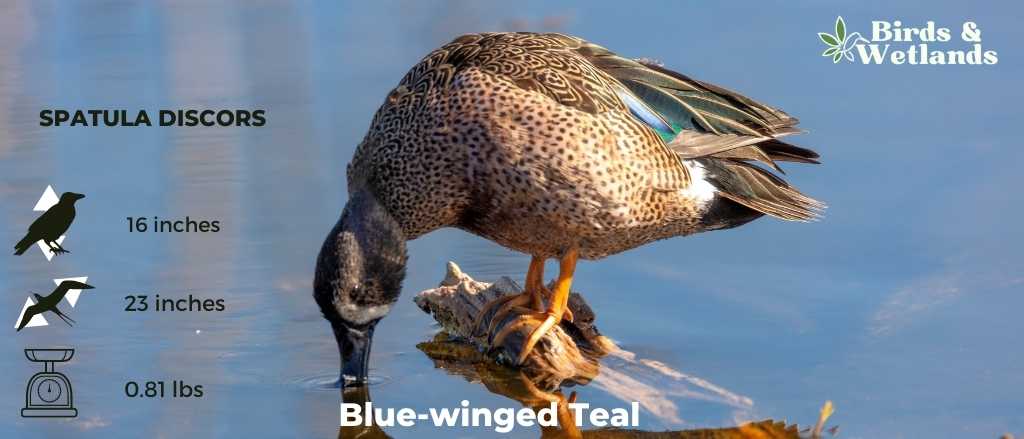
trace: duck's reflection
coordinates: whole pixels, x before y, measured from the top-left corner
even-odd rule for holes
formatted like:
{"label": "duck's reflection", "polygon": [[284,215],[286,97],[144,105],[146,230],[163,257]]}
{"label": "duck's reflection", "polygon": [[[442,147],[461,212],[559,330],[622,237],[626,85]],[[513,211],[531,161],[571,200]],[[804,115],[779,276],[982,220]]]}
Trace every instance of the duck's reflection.
{"label": "duck's reflection", "polygon": [[[360,425],[358,426],[346,426],[340,427],[338,434],[338,439],[391,439],[379,426],[375,425],[368,426]],[[362,387],[348,388],[344,389],[343,394],[343,402],[350,403],[362,404],[371,401],[370,393],[370,386],[360,386]]]}
{"label": "duck's reflection", "polygon": [[[558,427],[540,427],[540,438],[637,439],[645,438],[708,439],[797,439],[803,437],[795,425],[786,425],[780,422],[764,421],[727,428],[653,432],[612,428],[580,430],[568,405],[576,399],[575,391],[565,396],[560,389],[553,392],[541,390],[521,371],[499,365],[466,343],[447,341],[440,337],[434,341],[422,343],[416,346],[431,358],[436,366],[472,382],[479,382],[489,391],[516,401],[538,414],[541,409],[547,409],[554,402],[557,408]],[[340,427],[338,438],[391,438],[379,426]],[[362,404],[371,400],[369,386],[346,390],[343,395],[345,402]]]}
{"label": "duck's reflection", "polygon": [[417,348],[427,354],[434,362],[436,367],[442,368],[452,374],[461,376],[472,382],[480,382],[491,392],[518,401],[522,406],[530,408],[537,416],[541,409],[547,409],[555,402],[559,427],[541,427],[541,438],[579,438],[583,437],[567,404],[575,401],[576,393],[572,392],[567,398],[559,389],[552,392],[543,390],[538,387],[536,377],[529,377],[522,371],[500,365],[468,344],[454,341],[449,341],[442,335],[433,341],[418,344]]}

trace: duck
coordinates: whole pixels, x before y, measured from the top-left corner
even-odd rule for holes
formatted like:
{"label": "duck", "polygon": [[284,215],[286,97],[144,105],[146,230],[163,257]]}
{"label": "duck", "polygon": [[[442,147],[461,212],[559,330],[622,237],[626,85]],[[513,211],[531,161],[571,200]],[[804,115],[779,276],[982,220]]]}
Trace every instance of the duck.
{"label": "duck", "polygon": [[[542,336],[556,324],[573,318],[566,306],[578,261],[600,259],[659,240],[740,226],[763,216],[806,223],[820,218],[825,205],[784,181],[780,162],[820,164],[818,153],[780,139],[801,132],[796,118],[731,90],[678,73],[651,59],[629,59],[578,37],[556,33],[501,32],[463,35],[431,52],[409,70],[385,98],[347,166],[348,200],[318,252],[312,294],[333,332],[341,358],[339,382],[344,389],[366,385],[374,329],[399,298],[407,264],[407,242],[441,228],[458,228],[531,257],[522,294],[496,300],[480,314],[523,310],[520,324],[534,327],[515,361],[521,363]],[[544,266],[549,259],[557,259],[559,271],[553,283],[544,284]],[[496,346],[508,334],[493,334]]]}

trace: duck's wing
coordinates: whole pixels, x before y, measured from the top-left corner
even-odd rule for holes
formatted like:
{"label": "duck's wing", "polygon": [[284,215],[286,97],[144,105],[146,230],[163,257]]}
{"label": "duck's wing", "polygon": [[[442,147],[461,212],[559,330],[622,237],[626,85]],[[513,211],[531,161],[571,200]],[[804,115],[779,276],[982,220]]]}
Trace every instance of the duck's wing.
{"label": "duck's wing", "polygon": [[754,210],[788,220],[809,220],[817,218],[824,204],[806,196],[774,174],[755,163],[762,163],[781,173],[778,161],[818,163],[819,155],[812,150],[780,141],[780,137],[800,133],[797,119],[780,110],[719,86],[693,79],[649,61],[625,59],[600,46],[583,41],[575,51],[622,86],[615,92],[633,115],[656,131],[671,149],[683,159],[700,159],[712,173],[706,177],[719,189],[722,196]]}
{"label": "duck's wing", "polygon": [[[618,79],[611,76],[584,54],[589,43],[579,38],[553,33],[486,33],[460,37],[426,58],[422,64],[428,65],[427,69],[439,69],[445,65],[451,65],[453,72],[473,68],[513,84],[518,88],[533,94],[543,95],[563,106],[577,110],[598,119],[612,112],[629,117],[629,111],[619,91],[625,89]],[[652,185],[651,190],[668,191],[683,189],[690,184],[689,170],[676,158],[678,154],[656,139],[646,139],[646,171],[656,183]],[[417,70],[410,73],[411,77],[423,77]],[[409,88],[416,88],[410,80]]]}
{"label": "duck's wing", "polygon": [[[724,151],[730,147],[750,146],[755,139],[763,140],[799,133],[798,120],[784,112],[719,86],[693,79],[648,60],[634,60],[621,57],[602,47],[583,41],[577,52],[602,71],[616,79],[628,92],[620,91],[619,95],[633,113],[643,120],[658,119],[654,126],[668,143],[682,132],[688,132],[688,155],[697,156]],[[819,157],[812,151],[801,148],[788,151],[786,155],[804,156],[811,159]],[[701,133],[719,137],[700,137]]]}
{"label": "duck's wing", "polygon": [[485,33],[464,35],[430,54],[405,76],[401,84],[410,90],[424,89],[451,81],[459,70],[473,67],[511,81],[520,88],[548,96],[563,105],[593,114],[609,111],[628,111],[656,131],[670,148],[685,159],[716,155],[743,160],[760,160],[778,170],[775,160],[817,163],[818,155],[813,151],[775,140],[779,137],[800,132],[796,127],[798,120],[781,111],[716,85],[695,80],[651,62],[627,59],[599,46],[578,38],[554,33]]}
{"label": "duck's wing", "polygon": [[456,73],[464,69],[477,68],[489,74],[508,80],[523,89],[545,95],[564,105],[592,114],[621,108],[622,104],[616,95],[608,91],[609,78],[575,51],[586,44],[582,39],[554,33],[517,33],[484,33],[463,35],[429,54],[403,78],[402,84],[412,90],[439,85],[438,79],[451,81]]}
{"label": "duck's wing", "polygon": [[[487,33],[462,36],[427,56],[402,81],[403,89],[412,91],[450,85],[460,70],[475,68],[510,81],[520,88],[547,96],[561,104],[594,115],[614,111],[628,113],[651,128],[661,139],[655,147],[664,149],[659,155],[714,161],[715,174],[706,176],[719,190],[721,195],[751,209],[785,219],[808,220],[815,218],[823,205],[800,192],[754,162],[763,163],[780,172],[777,161],[817,163],[818,155],[814,151],[783,142],[779,137],[800,132],[797,119],[779,110],[718,86],[693,79],[650,62],[627,59],[599,46],[574,37],[558,34],[512,33]],[[689,168],[675,160],[671,168],[653,171],[680,175],[679,182],[684,186],[690,183]]]}

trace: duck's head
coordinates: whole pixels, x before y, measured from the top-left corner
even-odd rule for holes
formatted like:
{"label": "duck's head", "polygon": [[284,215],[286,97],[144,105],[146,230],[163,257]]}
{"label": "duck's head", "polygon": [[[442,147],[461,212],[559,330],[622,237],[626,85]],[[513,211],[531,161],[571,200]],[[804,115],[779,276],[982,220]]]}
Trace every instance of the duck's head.
{"label": "duck's head", "polygon": [[331,324],[341,357],[341,373],[339,381],[343,388],[365,385],[367,377],[370,351],[374,327],[389,311],[394,302],[398,299],[405,274],[406,254],[406,238],[399,225],[368,190],[359,190],[352,192],[339,220],[325,240],[318,258],[314,284],[314,296],[324,316]]}

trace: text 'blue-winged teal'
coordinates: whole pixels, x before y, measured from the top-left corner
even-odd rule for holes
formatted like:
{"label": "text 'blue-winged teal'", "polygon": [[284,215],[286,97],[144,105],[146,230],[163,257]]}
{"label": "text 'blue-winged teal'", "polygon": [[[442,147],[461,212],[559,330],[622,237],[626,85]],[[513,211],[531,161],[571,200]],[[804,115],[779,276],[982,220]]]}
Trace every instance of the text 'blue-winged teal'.
{"label": "text 'blue-winged teal'", "polygon": [[[767,214],[784,220],[807,221],[817,218],[824,204],[806,196],[777,176],[779,162],[818,163],[816,152],[778,140],[799,131],[795,117],[716,85],[692,79],[650,61],[628,59],[581,39],[560,34],[486,33],[462,36],[425,56],[386,97],[347,168],[349,200],[323,245],[317,261],[314,296],[334,332],[342,358],[341,379],[345,387],[365,384],[373,330],[399,296],[406,265],[406,241],[443,227],[459,228],[532,256],[523,294],[497,305],[506,311],[511,307],[531,307],[535,313],[520,317],[535,327],[520,353],[520,362],[545,332],[568,315],[565,311],[577,259],[599,259],[661,239],[739,226]],[[560,271],[550,292],[544,287],[543,266],[549,257],[560,260]]]}

